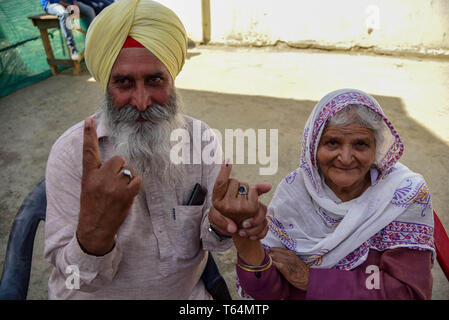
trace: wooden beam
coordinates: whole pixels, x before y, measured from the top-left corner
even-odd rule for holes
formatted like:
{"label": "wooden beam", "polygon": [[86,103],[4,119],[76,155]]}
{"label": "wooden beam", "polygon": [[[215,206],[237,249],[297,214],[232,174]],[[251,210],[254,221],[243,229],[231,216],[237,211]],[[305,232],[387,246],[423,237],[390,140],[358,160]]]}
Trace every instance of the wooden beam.
{"label": "wooden beam", "polygon": [[[47,61],[52,60],[54,60],[54,56],[50,41],[48,35],[47,29],[39,29],[41,36],[42,41],[44,46],[44,49],[46,53]],[[58,70],[56,65],[49,64],[52,74],[55,75],[58,73]]]}
{"label": "wooden beam", "polygon": [[75,60],[63,59],[48,59],[47,57],[47,63],[52,66],[56,66],[59,65],[64,66],[68,66],[70,67],[75,65]]}
{"label": "wooden beam", "polygon": [[206,44],[211,40],[211,23],[210,4],[210,0],[201,0],[202,20],[202,41],[205,45]]}

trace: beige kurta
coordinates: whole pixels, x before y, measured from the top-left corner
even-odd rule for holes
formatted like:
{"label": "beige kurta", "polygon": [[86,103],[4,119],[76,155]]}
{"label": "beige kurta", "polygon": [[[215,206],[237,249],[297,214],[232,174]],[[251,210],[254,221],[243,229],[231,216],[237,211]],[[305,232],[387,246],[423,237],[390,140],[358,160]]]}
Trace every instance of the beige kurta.
{"label": "beige kurta", "polygon": [[[75,236],[79,216],[82,167],[83,121],[68,130],[56,141],[51,150],[46,169],[47,211],[45,230],[45,257],[54,267],[48,285],[50,299],[210,299],[200,278],[207,260],[207,250],[226,250],[232,245],[232,240],[218,241],[207,230],[209,225],[208,214],[211,204],[211,195],[215,179],[219,169],[219,164],[186,164],[186,176],[183,184],[174,190],[155,182],[148,176],[143,176],[143,188],[134,201],[129,214],[117,233],[115,247],[111,252],[101,257],[89,255],[82,251]],[[190,160],[198,163],[203,150],[221,153],[220,145],[215,142],[198,140],[199,131],[203,132],[209,128],[200,121],[184,116],[190,136]],[[99,115],[95,114],[101,158],[103,162],[114,156],[113,146],[104,127],[99,122]],[[207,188],[208,192],[205,203],[201,206],[184,206],[196,182]],[[79,269],[79,283],[76,273]]]}

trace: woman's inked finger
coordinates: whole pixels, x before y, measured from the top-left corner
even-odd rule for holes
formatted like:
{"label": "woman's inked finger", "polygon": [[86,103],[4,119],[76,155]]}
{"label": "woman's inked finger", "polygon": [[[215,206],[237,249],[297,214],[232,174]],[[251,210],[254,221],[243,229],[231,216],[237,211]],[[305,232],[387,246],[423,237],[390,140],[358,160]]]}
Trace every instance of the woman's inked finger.
{"label": "woman's inked finger", "polygon": [[228,187],[229,179],[232,169],[232,164],[231,164],[227,161],[222,163],[220,170],[218,174],[215,182],[213,191],[212,196],[213,201],[221,201],[225,196],[227,192]]}

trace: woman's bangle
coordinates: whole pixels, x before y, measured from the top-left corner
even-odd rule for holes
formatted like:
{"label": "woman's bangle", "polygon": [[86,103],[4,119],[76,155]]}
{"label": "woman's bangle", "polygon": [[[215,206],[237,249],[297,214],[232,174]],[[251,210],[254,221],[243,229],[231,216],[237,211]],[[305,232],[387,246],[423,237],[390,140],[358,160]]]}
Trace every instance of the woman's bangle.
{"label": "woman's bangle", "polygon": [[237,261],[237,267],[238,265],[241,269],[252,272],[259,272],[264,271],[268,269],[272,266],[272,260],[270,256],[268,256],[269,258],[268,262],[263,265],[257,266],[255,266],[247,265],[239,261]]}

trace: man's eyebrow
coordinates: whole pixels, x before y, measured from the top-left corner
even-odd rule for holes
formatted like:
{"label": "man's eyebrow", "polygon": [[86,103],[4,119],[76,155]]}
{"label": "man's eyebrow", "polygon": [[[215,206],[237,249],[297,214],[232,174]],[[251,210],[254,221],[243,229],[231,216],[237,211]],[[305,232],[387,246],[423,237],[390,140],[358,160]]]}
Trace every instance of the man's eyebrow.
{"label": "man's eyebrow", "polygon": [[[116,80],[119,79],[133,79],[134,77],[133,75],[129,74],[123,74],[120,73],[112,75],[112,79]],[[152,73],[144,74],[143,77],[146,78],[164,78],[164,76],[163,72],[154,72],[156,73]]]}
{"label": "man's eyebrow", "polygon": [[127,74],[116,74],[112,75],[112,78],[113,80],[126,79],[132,78],[132,76]]}
{"label": "man's eyebrow", "polygon": [[161,72],[158,72],[154,73],[146,74],[145,73],[144,78],[163,78],[164,76],[165,75]]}

